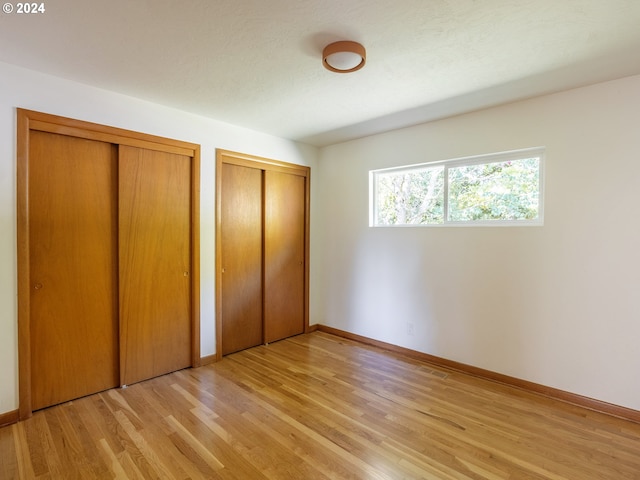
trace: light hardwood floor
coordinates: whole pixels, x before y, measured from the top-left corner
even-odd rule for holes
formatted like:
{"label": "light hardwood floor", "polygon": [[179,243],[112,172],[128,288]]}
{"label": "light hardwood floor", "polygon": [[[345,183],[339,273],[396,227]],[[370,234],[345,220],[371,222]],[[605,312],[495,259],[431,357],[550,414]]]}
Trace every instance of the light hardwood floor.
{"label": "light hardwood floor", "polygon": [[31,419],[0,429],[0,479],[128,479],[346,479],[542,479],[565,480],[604,479],[640,479],[640,425],[635,424],[459,373],[452,372],[318,331],[234,354],[213,365],[180,371],[122,389],[111,390],[36,412]]}

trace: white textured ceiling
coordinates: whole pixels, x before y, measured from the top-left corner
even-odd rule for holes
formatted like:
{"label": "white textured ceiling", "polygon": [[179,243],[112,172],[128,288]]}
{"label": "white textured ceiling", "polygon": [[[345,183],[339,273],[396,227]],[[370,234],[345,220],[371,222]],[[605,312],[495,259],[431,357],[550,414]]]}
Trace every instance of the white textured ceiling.
{"label": "white textured ceiling", "polygon": [[[46,13],[26,15],[0,13],[0,60],[9,63],[174,107],[244,127],[320,146],[523,98],[640,73],[640,0],[181,0],[45,0]],[[367,65],[353,74],[336,74],[323,69],[320,58],[323,47],[336,40],[355,40],[367,48]]]}

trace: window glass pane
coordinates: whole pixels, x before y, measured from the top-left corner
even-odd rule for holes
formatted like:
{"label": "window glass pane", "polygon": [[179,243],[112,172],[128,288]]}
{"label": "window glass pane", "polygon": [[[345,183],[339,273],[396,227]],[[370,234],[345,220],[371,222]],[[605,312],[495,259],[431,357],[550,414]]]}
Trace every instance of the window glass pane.
{"label": "window glass pane", "polygon": [[538,147],[521,150],[447,160],[420,165],[414,165],[371,172],[370,219],[372,226],[391,226],[395,225],[412,226],[452,225],[461,226],[465,225],[486,226],[529,225],[534,226],[543,224],[543,200],[542,195],[544,147]]}
{"label": "window glass pane", "polygon": [[444,166],[389,172],[376,172],[375,177],[375,225],[442,224],[444,219]]}
{"label": "window glass pane", "polygon": [[539,157],[493,163],[448,167],[448,221],[503,220],[532,220],[538,218],[539,204]]}

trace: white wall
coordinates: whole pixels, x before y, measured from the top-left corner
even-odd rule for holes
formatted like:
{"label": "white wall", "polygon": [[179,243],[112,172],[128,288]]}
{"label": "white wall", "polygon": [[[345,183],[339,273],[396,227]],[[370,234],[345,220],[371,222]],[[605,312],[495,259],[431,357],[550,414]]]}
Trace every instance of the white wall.
{"label": "white wall", "polygon": [[[524,101],[323,148],[320,152],[318,176],[320,205],[318,234],[314,237],[319,269],[318,314],[324,324],[371,338],[634,409],[640,409],[640,192],[640,76],[629,78]],[[368,170],[545,145],[546,149],[545,225],[541,227],[512,227],[368,228]],[[414,323],[415,335],[408,336],[406,323]]]}
{"label": "white wall", "polygon": [[18,385],[16,251],[16,107],[24,108],[201,144],[201,354],[205,356],[215,353],[215,187],[215,148],[221,148],[271,158],[312,167],[312,210],[314,202],[314,173],[317,157],[316,148],[267,135],[147,102],[0,63],[0,266],[0,376],[0,414],[16,409],[18,405]]}

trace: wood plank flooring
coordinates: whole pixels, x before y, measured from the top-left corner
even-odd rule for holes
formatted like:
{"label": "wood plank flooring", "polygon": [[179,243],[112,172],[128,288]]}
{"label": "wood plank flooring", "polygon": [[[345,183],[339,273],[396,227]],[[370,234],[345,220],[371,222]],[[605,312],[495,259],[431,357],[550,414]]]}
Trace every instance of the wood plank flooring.
{"label": "wood plank flooring", "polygon": [[640,479],[640,425],[629,422],[430,365],[324,333],[316,332],[229,355],[214,365],[180,371],[122,389],[111,390],[36,412],[31,419],[0,429],[0,479],[12,479],[357,479],[541,479],[564,480],[605,479]]}

